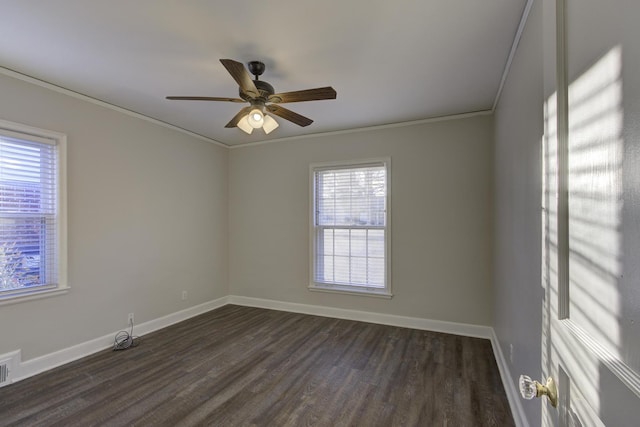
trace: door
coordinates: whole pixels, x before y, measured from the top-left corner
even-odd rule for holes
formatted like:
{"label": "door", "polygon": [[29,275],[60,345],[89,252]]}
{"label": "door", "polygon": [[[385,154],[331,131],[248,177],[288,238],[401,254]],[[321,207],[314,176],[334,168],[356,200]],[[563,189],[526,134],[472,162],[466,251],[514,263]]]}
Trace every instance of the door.
{"label": "door", "polygon": [[557,410],[547,403],[543,404],[542,424],[548,426],[640,426],[640,24],[640,0],[543,0],[544,21],[545,133],[543,140],[543,228],[542,274],[545,293],[543,314],[542,363],[543,373],[554,378],[558,386],[559,404]]}

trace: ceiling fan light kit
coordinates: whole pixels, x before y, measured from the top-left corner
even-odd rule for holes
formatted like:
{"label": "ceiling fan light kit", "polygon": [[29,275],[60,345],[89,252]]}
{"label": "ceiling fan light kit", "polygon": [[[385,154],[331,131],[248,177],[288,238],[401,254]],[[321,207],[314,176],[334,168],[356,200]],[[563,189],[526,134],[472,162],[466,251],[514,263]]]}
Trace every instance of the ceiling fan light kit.
{"label": "ceiling fan light kit", "polygon": [[251,135],[254,129],[249,123],[248,120],[248,116],[244,116],[237,124],[237,127],[244,131],[244,132]]}
{"label": "ceiling fan light kit", "polygon": [[264,116],[263,112],[259,109],[257,108],[253,108],[255,109],[252,109],[248,116],[248,121],[250,126],[255,129],[258,129],[262,127],[264,122]]}
{"label": "ceiling fan light kit", "polygon": [[250,135],[254,129],[262,128],[267,135],[279,126],[278,122],[265,112],[268,112],[303,127],[311,124],[314,121],[277,104],[318,100],[335,99],[337,95],[335,90],[331,87],[326,87],[282,93],[275,93],[273,86],[266,82],[259,80],[259,76],[263,74],[265,67],[264,63],[257,61],[248,62],[249,71],[254,75],[253,81],[242,63],[229,59],[220,59],[223,65],[239,85],[239,98],[186,96],[166,96],[170,100],[187,100],[237,102],[248,102],[251,106],[245,107],[238,112],[225,127],[230,128],[237,127]]}
{"label": "ceiling fan light kit", "polygon": [[273,118],[268,115],[264,114],[261,110],[256,108],[238,121],[237,126],[239,128],[248,134],[252,133],[254,129],[262,128],[266,134],[268,134],[280,126]]}
{"label": "ceiling fan light kit", "polygon": [[277,121],[271,117],[265,114],[264,119],[264,123],[262,127],[265,133],[268,134],[270,133],[278,127],[279,127],[279,125]]}

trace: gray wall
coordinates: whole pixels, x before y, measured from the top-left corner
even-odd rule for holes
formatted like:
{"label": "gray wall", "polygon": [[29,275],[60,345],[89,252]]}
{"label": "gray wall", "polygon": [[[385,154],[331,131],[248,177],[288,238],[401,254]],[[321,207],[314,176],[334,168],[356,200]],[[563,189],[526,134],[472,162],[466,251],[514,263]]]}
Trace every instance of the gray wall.
{"label": "gray wall", "polygon": [[[108,334],[125,327],[127,313],[135,312],[137,324],[230,294],[489,326],[492,318],[492,117],[486,116],[286,141],[229,150],[116,111],[7,76],[0,76],[0,118],[65,133],[68,137],[68,265],[70,292],[64,295],[0,307],[0,324],[15,326],[3,329],[0,354],[21,348],[24,361]],[[391,156],[392,160],[392,300],[355,296],[308,292],[309,164],[313,162]],[[188,301],[180,300],[182,290],[188,290]]]}
{"label": "gray wall", "polygon": [[[0,323],[2,330],[0,354],[22,348],[23,361],[99,337],[127,327],[127,313],[134,312],[137,324],[227,295],[228,252],[227,247],[227,178],[228,150],[152,123],[0,74],[0,118],[68,134],[68,277],[71,288],[69,294],[0,307]],[[188,290],[188,300],[181,301],[181,290]]]}
{"label": "gray wall", "polygon": [[[235,295],[464,323],[490,325],[492,321],[492,184],[493,120],[489,115],[409,126],[312,137],[233,149],[230,153],[229,174],[230,293]],[[309,292],[309,163],[391,156],[392,262],[392,290],[395,296],[390,300],[361,296]]]}
{"label": "gray wall", "polygon": [[[543,88],[542,9],[539,1],[534,3],[495,114],[495,199],[494,328],[513,377],[505,380],[516,382],[520,374],[526,374],[539,378],[541,370],[541,334],[543,289],[541,283],[541,201],[542,181],[541,146],[543,134]],[[540,400],[522,402],[527,418],[532,426],[540,425]]]}

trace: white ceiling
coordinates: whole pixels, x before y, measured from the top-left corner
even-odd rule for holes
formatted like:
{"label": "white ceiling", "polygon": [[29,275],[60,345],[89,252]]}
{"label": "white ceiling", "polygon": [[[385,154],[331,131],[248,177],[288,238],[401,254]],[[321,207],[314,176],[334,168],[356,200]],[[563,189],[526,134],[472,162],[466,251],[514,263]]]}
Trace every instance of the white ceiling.
{"label": "white ceiling", "polygon": [[[403,122],[492,109],[527,0],[324,0],[320,1],[282,0],[257,1],[241,0],[0,0],[0,66],[5,68],[156,119],[228,145]],[[259,130],[249,136],[237,128],[227,129],[223,126],[245,105],[234,103],[165,100],[166,95],[237,97],[238,87],[218,59],[227,57],[244,63],[260,59],[268,66],[261,79],[273,84],[277,93],[332,85],[337,90],[337,99],[283,105],[316,121],[304,129],[277,117],[280,127],[268,136]]]}

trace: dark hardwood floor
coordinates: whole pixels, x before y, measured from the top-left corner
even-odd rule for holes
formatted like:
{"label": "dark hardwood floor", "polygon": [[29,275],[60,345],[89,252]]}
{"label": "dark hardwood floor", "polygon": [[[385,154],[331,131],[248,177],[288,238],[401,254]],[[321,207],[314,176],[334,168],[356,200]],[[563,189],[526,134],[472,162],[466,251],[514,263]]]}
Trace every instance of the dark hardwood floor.
{"label": "dark hardwood floor", "polygon": [[196,426],[510,426],[514,424],[489,340],[262,309],[229,305],[145,336],[138,347],[118,352],[107,350],[0,389],[0,425],[5,426]]}

